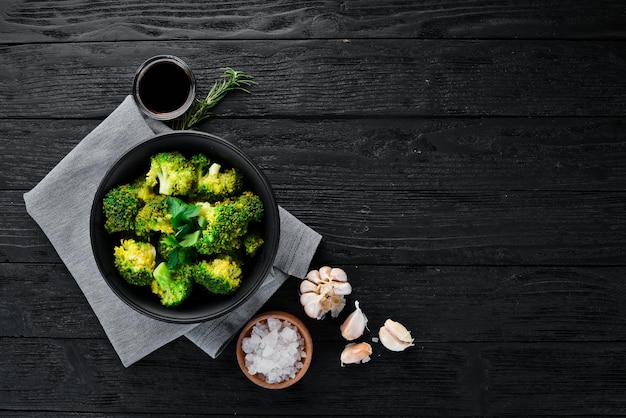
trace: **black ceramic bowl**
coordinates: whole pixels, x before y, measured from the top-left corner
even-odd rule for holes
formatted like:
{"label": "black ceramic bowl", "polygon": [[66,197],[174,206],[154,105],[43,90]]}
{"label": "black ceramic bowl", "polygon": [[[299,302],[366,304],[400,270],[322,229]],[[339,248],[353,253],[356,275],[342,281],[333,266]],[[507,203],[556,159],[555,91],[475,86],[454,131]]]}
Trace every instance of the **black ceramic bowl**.
{"label": "black ceramic bowl", "polygon": [[[117,161],[103,179],[96,193],[92,207],[90,224],[91,242],[95,259],[104,278],[115,294],[131,307],[147,316],[163,321],[177,323],[196,323],[215,318],[232,310],[245,301],[258,287],[271,268],[278,247],[279,235],[279,212],[273,191],[268,181],[260,169],[244,152],[224,139],[206,133],[191,131],[178,131],[170,133],[158,135],[132,149]],[[118,185],[131,182],[148,171],[151,155],[165,151],[178,151],[187,156],[199,153],[203,153],[227,166],[235,167],[242,171],[248,188],[261,197],[264,205],[264,215],[260,224],[265,243],[257,255],[244,266],[241,285],[233,294],[226,296],[213,296],[202,289],[194,290],[188,300],[176,307],[165,307],[161,305],[158,297],[151,293],[150,287],[140,287],[129,284],[120,276],[114,264],[113,251],[114,246],[119,244],[120,237],[115,234],[108,234],[104,228],[104,216],[102,210],[102,200],[109,190]]]}

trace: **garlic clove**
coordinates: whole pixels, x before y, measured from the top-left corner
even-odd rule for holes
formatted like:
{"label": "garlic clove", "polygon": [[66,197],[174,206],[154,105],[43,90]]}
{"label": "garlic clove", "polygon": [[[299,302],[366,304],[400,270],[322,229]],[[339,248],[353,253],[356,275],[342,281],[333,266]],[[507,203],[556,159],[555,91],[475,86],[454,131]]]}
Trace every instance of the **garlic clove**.
{"label": "garlic clove", "polygon": [[303,306],[305,312],[310,318],[317,319],[323,319],[325,313],[322,307],[321,303],[318,302],[320,301],[312,301]]}
{"label": "garlic clove", "polygon": [[300,284],[300,293],[305,294],[303,293],[312,292],[317,292],[318,290],[318,285],[311,281],[307,280],[302,280]]}
{"label": "garlic clove", "polygon": [[309,292],[303,293],[300,297],[300,302],[303,307],[306,314],[310,317],[316,319],[320,319],[323,315],[323,309],[320,296],[314,293]]}
{"label": "garlic clove", "polygon": [[392,320],[391,319],[387,319],[384,324],[385,327],[391,331],[394,336],[402,342],[411,343],[414,341],[409,330],[400,323]]}
{"label": "garlic clove", "polygon": [[352,290],[352,286],[347,282],[335,282],[333,285],[333,290],[334,294],[339,295],[347,295],[351,294]]}
{"label": "garlic clove", "polygon": [[358,344],[353,343],[346,345],[340,356],[341,365],[342,367],[346,364],[366,363],[371,359],[372,349],[371,345],[365,342],[357,343]]}
{"label": "garlic clove", "polygon": [[343,323],[340,328],[341,334],[346,340],[351,341],[356,339],[360,337],[364,332],[368,322],[367,318],[360,308],[358,301],[355,301],[355,311],[350,314]]}
{"label": "garlic clove", "polygon": [[343,269],[339,268],[332,268],[329,272],[329,276],[331,280],[341,282],[347,282],[347,275],[345,271]]}
{"label": "garlic clove", "polygon": [[320,274],[318,270],[310,270],[304,278],[316,284],[318,284],[322,282]]}
{"label": "garlic clove", "polygon": [[389,319],[387,319],[379,331],[379,338],[381,343],[388,349],[392,351],[402,351],[409,347],[413,346],[414,339],[411,336],[410,332],[400,323]]}
{"label": "garlic clove", "polygon": [[315,293],[309,292],[305,293],[300,294],[300,302],[303,306],[313,301],[319,300],[319,296]]}
{"label": "garlic clove", "polygon": [[379,331],[379,339],[382,344],[388,349],[392,351],[402,351],[407,348],[406,344],[396,340],[388,329],[382,326]]}
{"label": "garlic clove", "polygon": [[332,270],[332,268],[328,266],[324,266],[320,268],[319,268],[318,272],[319,276],[322,281],[330,281],[331,278],[330,274]]}

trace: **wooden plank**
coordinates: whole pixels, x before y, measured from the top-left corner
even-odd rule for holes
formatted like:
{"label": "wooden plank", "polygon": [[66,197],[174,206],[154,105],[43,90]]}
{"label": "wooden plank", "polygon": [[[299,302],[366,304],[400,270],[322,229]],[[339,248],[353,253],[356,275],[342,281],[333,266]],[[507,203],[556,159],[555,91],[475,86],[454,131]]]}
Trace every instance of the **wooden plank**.
{"label": "wooden plank", "polygon": [[220,116],[333,117],[516,116],[622,116],[626,111],[626,81],[623,76],[626,54],[621,42],[611,41],[579,42],[561,41],[358,40],[348,43],[337,40],[287,41],[232,41],[95,43],[5,46],[2,51],[0,102],[8,104],[0,109],[0,118],[102,118],[109,114],[130,91],[134,72],[145,58],[162,53],[179,55],[188,62],[198,77],[200,95],[206,92],[221,72],[220,67],[230,66],[253,74],[259,83],[251,97],[241,93],[219,106]]}
{"label": "wooden plank", "polygon": [[0,165],[3,169],[0,181],[0,189],[21,189],[25,191],[35,186],[68,153],[93,129],[98,125],[99,121],[56,120],[42,119],[14,120],[0,120],[0,131],[2,135],[0,146],[2,153],[0,157]]}
{"label": "wooden plank", "polygon": [[508,345],[499,347],[491,346],[481,352],[481,357],[484,362],[487,378],[485,383],[489,390],[486,396],[491,412],[497,415],[571,415],[602,416],[623,415],[626,411],[626,377],[623,372],[623,364],[625,352],[623,343],[609,344],[591,344],[569,345],[536,343],[527,345],[514,346]]}
{"label": "wooden plank", "polygon": [[[626,121],[622,118],[500,118],[468,119],[453,118],[423,119],[268,119],[228,118],[216,117],[202,126],[203,130],[219,135],[240,146],[262,167],[277,189],[296,187],[309,190],[358,188],[364,190],[456,191],[461,190],[626,190]],[[0,166],[4,167],[0,188],[16,190],[30,189],[48,173],[89,131],[97,126],[99,120],[0,119],[0,150]]]}
{"label": "wooden plank", "polygon": [[[31,411],[80,411],[85,413],[236,414],[258,414],[259,410],[271,410],[273,415],[340,416],[362,416],[375,411],[404,416],[522,414],[526,416],[560,414],[599,415],[623,415],[626,411],[625,395],[626,381],[620,367],[626,359],[626,351],[622,344],[533,343],[491,344],[421,344],[402,353],[392,353],[374,343],[374,357],[368,364],[340,367],[337,360],[343,344],[317,343],[312,366],[303,380],[288,391],[264,391],[246,380],[237,368],[233,350],[228,350],[217,360],[212,360],[186,340],[180,340],[170,344],[125,370],[103,340],[15,339],[0,338],[0,348],[4,354],[0,360],[1,383],[0,409],[10,411],[27,409]],[[345,394],[367,394],[349,403]]]}
{"label": "wooden plank", "polygon": [[112,41],[168,39],[246,39],[361,38],[378,37],[401,38],[616,38],[623,39],[626,34],[623,24],[625,12],[622,2],[609,0],[570,2],[562,0],[545,3],[537,0],[504,3],[493,1],[470,2],[440,1],[435,4],[427,1],[405,1],[384,2],[368,0],[321,1],[304,4],[286,1],[274,2],[270,5],[262,1],[242,1],[238,2],[214,1],[209,3],[183,2],[172,4],[141,1],[115,2],[105,5],[84,0],[40,1],[8,1],[0,11],[0,39],[2,43]]}
{"label": "wooden plank", "polygon": [[[626,240],[624,225],[626,221],[626,195],[622,192],[497,192],[434,192],[350,190],[303,190],[297,187],[277,189],[277,202],[324,237],[319,251],[326,257],[334,258],[339,263],[368,264],[455,265],[623,265],[626,258]],[[39,228],[25,211],[21,192],[0,192],[0,203],[5,208],[0,218],[0,261],[23,262],[58,262],[58,257]]]}
{"label": "wooden plank", "polygon": [[63,264],[30,264],[0,263],[0,289],[13,296],[0,302],[0,329],[3,336],[19,337],[24,336],[36,337],[51,336],[65,338],[105,338],[103,330],[80,289]]}
{"label": "wooden plank", "polygon": [[27,261],[28,260],[42,262],[60,262],[59,257],[45,235],[37,225],[27,213],[25,207],[21,191],[9,193],[0,192],[0,204],[4,208],[0,214],[0,263]]}
{"label": "wooden plank", "polygon": [[622,193],[548,192],[439,193],[435,192],[369,192],[356,189],[338,193],[322,191],[311,192],[309,196],[301,191],[279,192],[279,202],[287,209],[325,237],[321,248],[322,252],[343,262],[360,263],[443,265],[590,265],[621,265],[625,256],[623,228],[618,227],[624,222],[624,208],[626,195]]}
{"label": "wooden plank", "polygon": [[[342,342],[338,327],[354,308],[353,302],[357,299],[369,319],[369,329],[363,338],[370,340],[388,317],[405,323],[419,343],[484,341],[489,342],[587,342],[618,342],[626,339],[626,331],[621,325],[626,319],[626,284],[622,267],[443,267],[340,265],[346,270],[354,292],[347,298],[348,304],[339,318],[317,321],[306,318],[299,303],[298,288],[300,280],[296,278],[289,279],[259,311],[282,310],[294,313],[305,321],[317,341]],[[0,263],[0,290],[11,297],[0,299],[0,337],[106,338],[103,331],[82,293],[62,264],[47,265],[38,263]],[[317,256],[310,267],[317,268],[323,265],[337,266],[334,258]]]}
{"label": "wooden plank", "polygon": [[[475,400],[458,391],[463,388],[459,378],[466,361],[463,350],[457,347],[430,347],[404,354],[402,363],[394,355],[386,353],[363,367],[341,368],[338,359],[343,344],[317,344],[312,365],[301,384],[289,389],[288,395],[282,391],[269,391],[257,387],[247,380],[239,370],[232,349],[226,352],[215,362],[187,341],[176,341],[125,370],[103,340],[0,339],[0,349],[7,354],[0,360],[0,371],[4,377],[0,386],[2,393],[8,394],[0,400],[0,409],[11,410],[27,407],[32,410],[63,411],[79,409],[86,412],[149,413],[174,414],[186,413],[254,415],[271,409],[273,415],[344,415],[384,409],[390,414],[403,415],[439,410],[457,414],[476,410]],[[376,384],[368,378],[372,372],[381,377],[379,382],[386,381],[379,390],[354,403],[344,401],[346,392]],[[422,376],[422,384],[416,385],[416,376]],[[395,393],[401,387],[404,394]]]}

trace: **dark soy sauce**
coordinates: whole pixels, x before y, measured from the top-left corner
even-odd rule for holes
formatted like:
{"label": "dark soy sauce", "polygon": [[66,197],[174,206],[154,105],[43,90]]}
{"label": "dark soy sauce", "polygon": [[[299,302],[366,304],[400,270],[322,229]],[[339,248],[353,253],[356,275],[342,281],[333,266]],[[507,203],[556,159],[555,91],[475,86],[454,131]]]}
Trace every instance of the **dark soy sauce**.
{"label": "dark soy sauce", "polygon": [[192,82],[186,71],[174,63],[166,62],[158,62],[149,67],[142,76],[139,81],[138,88],[139,95],[144,105],[151,111],[155,113],[167,113],[175,111],[184,105],[188,98]]}

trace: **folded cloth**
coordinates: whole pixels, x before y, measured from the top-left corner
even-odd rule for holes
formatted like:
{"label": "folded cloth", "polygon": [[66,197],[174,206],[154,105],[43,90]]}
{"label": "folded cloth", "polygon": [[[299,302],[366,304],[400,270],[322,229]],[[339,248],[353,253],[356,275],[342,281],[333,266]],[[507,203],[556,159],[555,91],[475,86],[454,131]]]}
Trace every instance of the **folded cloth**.
{"label": "folded cloth", "polygon": [[99,270],[91,249],[89,227],[91,206],[97,189],[103,177],[118,159],[129,150],[157,134],[171,130],[165,124],[145,117],[138,108],[132,96],[128,96],[107,118],[92,131],[71,151],[31,190],[24,194],[26,210],[44,232],[84,294],[124,366],[129,366],[167,343],[184,335],[212,357],[217,357],[239,329],[244,325],[290,276],[303,278],[322,237],[281,207],[279,208],[281,231],[278,252],[272,269],[256,293],[231,313],[200,324],[172,324],[150,318],[132,309],[118,298],[106,283]]}

